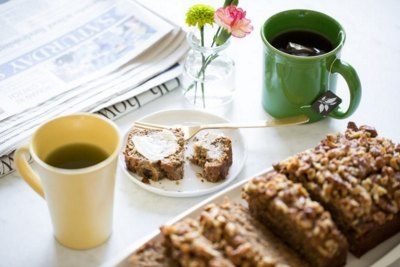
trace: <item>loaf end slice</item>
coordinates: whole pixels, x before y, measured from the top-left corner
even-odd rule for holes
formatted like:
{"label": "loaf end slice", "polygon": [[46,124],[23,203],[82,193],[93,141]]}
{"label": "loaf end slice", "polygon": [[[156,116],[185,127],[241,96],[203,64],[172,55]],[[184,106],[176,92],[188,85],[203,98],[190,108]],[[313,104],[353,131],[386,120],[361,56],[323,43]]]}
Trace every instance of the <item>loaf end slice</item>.
{"label": "loaf end slice", "polygon": [[314,266],[320,267],[327,266],[344,266],[346,262],[348,245],[346,239],[337,228],[330,215],[319,203],[312,200],[305,189],[301,184],[290,181],[283,175],[272,171],[267,174],[254,178],[245,185],[243,189],[243,196],[248,203],[250,211],[254,217],[258,219],[269,227],[292,247],[300,253]]}

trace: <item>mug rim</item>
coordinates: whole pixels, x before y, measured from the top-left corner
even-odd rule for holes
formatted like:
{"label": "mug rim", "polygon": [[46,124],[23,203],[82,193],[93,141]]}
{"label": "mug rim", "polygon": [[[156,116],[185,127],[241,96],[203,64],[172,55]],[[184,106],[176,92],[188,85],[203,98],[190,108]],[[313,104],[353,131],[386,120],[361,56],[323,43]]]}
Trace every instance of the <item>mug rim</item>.
{"label": "mug rim", "polygon": [[[29,146],[29,150],[31,155],[35,162],[36,162],[44,168],[54,172],[71,175],[87,173],[95,171],[102,168],[106,166],[111,162],[118,156],[121,146],[121,136],[118,128],[114,122],[99,115],[95,114],[82,112],[75,113],[56,117],[49,120],[40,125],[35,131],[30,140]],[[83,168],[73,169],[67,169],[55,167],[48,164],[44,161],[37,155],[33,147],[33,141],[41,128],[51,122],[69,117],[77,117],[79,116],[84,116],[99,119],[106,123],[110,126],[116,131],[118,139],[116,147],[114,151],[104,160],[94,165]]]}
{"label": "mug rim", "polygon": [[[292,9],[281,11],[273,15],[266,19],[266,21],[262,24],[261,31],[261,37],[264,45],[273,50],[273,51],[281,56],[291,59],[298,60],[303,60],[310,61],[317,60],[328,57],[337,53],[343,46],[345,42],[346,37],[346,33],[343,27],[337,20],[326,14],[318,11],[306,9]],[[272,45],[268,40],[265,35],[264,30],[266,28],[266,24],[270,22],[274,18],[283,14],[283,13],[302,12],[302,11],[312,13],[326,18],[333,21],[335,23],[340,27],[342,33],[340,43],[333,49],[327,53],[321,55],[315,56],[298,56],[289,54],[279,50]]]}

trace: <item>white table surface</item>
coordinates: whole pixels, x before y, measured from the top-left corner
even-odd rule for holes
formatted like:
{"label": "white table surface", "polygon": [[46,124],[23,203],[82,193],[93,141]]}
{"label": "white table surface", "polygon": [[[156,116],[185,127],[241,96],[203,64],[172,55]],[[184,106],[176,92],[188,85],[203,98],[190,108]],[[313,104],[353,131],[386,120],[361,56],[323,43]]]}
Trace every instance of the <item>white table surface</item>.
{"label": "white table surface", "polygon": [[[266,18],[277,12],[288,9],[302,8],[318,10],[334,17],[343,25],[347,33],[346,44],[342,53],[342,59],[352,64],[359,74],[363,88],[362,100],[358,110],[350,119],[360,124],[369,124],[375,126],[381,134],[400,143],[400,1],[346,0],[325,1],[317,0],[244,0],[240,3],[247,11],[255,27],[254,32],[247,38],[240,40],[233,40],[229,52],[236,62],[236,78],[237,92],[234,102],[224,110],[212,111],[235,121],[249,121],[269,118],[260,105],[261,87],[262,45],[259,35],[260,26]],[[53,237],[51,224],[46,203],[29,188],[16,173],[0,178],[0,266],[97,266],[110,259],[136,240],[152,232],[165,222],[208,196],[182,199],[158,196],[143,190],[134,184],[118,169],[117,176],[114,221],[114,231],[109,241],[97,248],[84,251],[77,251],[66,248],[57,243]],[[245,167],[236,180],[245,178],[270,166],[275,162],[314,145],[328,133],[345,130],[347,120],[335,120],[327,119],[310,125],[273,129],[256,129],[243,131],[248,149],[248,158]],[[141,109],[116,121],[121,131],[125,132],[133,121],[147,114],[164,109],[181,108],[188,108],[179,89],[145,106]],[[191,4],[205,1],[159,0],[143,1],[147,5],[162,12],[173,21],[183,25],[185,11]],[[340,80],[338,92],[343,98],[347,98],[346,86]],[[223,0],[207,2],[221,4]]]}

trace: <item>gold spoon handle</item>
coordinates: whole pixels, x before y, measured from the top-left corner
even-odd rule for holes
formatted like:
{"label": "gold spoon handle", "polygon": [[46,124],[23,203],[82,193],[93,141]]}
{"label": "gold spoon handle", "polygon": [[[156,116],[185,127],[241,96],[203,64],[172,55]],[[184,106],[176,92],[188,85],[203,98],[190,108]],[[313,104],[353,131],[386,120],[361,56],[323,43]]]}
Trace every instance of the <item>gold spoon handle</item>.
{"label": "gold spoon handle", "polygon": [[306,123],[309,121],[309,117],[305,115],[298,115],[300,116],[286,117],[288,118],[278,119],[270,119],[265,121],[245,123],[224,123],[212,124],[202,125],[199,127],[203,130],[204,129],[226,129],[249,128],[254,128],[275,127],[291,125],[294,125]]}

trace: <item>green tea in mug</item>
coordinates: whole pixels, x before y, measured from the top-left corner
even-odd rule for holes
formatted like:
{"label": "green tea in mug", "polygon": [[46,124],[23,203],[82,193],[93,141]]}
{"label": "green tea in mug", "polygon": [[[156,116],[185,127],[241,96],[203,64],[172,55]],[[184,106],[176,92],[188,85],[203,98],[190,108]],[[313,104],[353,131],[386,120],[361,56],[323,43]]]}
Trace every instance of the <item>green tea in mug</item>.
{"label": "green tea in mug", "polygon": [[58,148],[53,151],[46,157],[45,162],[50,165],[54,167],[65,169],[77,169],[89,167],[97,164],[105,160],[109,155],[101,148],[91,144],[81,143],[77,143],[73,144],[69,144],[62,146]]}

